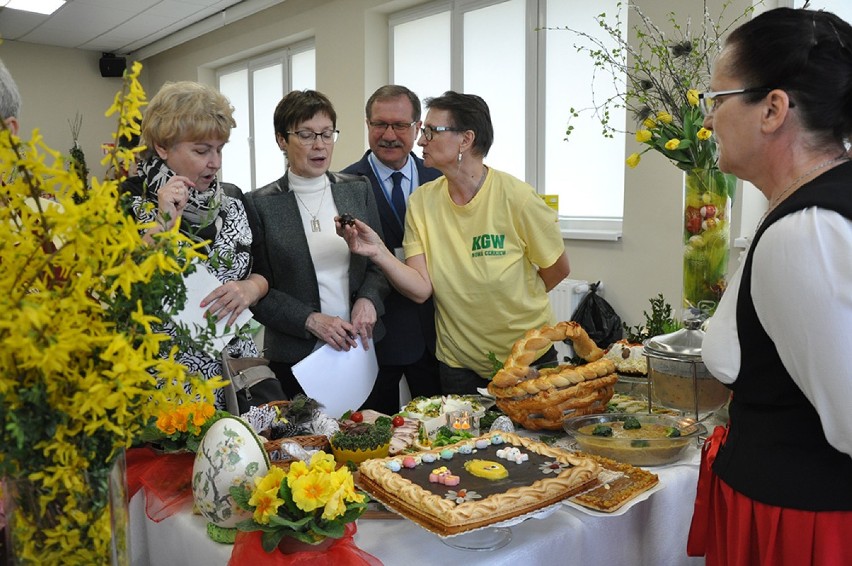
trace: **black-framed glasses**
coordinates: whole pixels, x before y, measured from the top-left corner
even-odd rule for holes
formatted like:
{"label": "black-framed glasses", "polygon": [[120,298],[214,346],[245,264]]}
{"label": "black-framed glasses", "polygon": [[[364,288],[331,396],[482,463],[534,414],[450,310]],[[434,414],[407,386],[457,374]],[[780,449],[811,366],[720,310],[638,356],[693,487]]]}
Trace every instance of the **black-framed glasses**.
{"label": "black-framed glasses", "polygon": [[319,138],[326,144],[333,144],[338,140],[339,134],[339,130],[326,129],[320,132],[315,132],[311,130],[285,131],[285,135],[295,135],[303,146],[310,146],[314,144],[316,139]]}
{"label": "black-framed glasses", "polygon": [[[766,87],[757,87],[753,88],[747,88],[718,91],[709,91],[698,94],[699,104],[699,108],[704,116],[708,116],[712,114],[719,98],[725,96],[762,92],[767,93],[774,89]],[[790,107],[795,105],[791,102]]]}
{"label": "black-framed glasses", "polygon": [[421,128],[422,135],[424,136],[427,141],[432,141],[434,133],[447,132],[461,132],[466,130],[458,128],[447,126],[426,126]]}
{"label": "black-framed glasses", "polygon": [[407,122],[389,123],[377,121],[378,122],[370,121],[368,123],[370,128],[378,132],[384,133],[388,127],[392,128],[395,133],[404,133],[417,123],[417,121]]}

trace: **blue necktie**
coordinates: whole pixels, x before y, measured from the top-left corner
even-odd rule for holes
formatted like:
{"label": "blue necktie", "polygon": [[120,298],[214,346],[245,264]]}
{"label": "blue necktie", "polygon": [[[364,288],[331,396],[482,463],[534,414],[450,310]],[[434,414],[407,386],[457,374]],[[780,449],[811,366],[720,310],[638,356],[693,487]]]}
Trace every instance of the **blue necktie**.
{"label": "blue necktie", "polygon": [[392,203],[397,213],[400,224],[404,226],[405,221],[406,207],[404,196],[401,184],[401,182],[404,176],[401,172],[397,171],[391,174],[391,176],[393,183],[391,198]]}

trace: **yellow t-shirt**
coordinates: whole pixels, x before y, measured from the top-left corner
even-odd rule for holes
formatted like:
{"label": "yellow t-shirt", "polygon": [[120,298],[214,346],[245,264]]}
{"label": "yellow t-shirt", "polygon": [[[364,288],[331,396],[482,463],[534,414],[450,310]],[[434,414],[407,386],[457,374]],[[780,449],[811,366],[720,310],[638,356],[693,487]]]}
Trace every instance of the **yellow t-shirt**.
{"label": "yellow t-shirt", "polygon": [[536,266],[548,267],[554,264],[564,250],[556,212],[547,206],[531,186],[505,173],[490,168],[483,186],[470,202],[463,206],[456,205],[449,196],[447,180],[443,177],[419,187],[410,197],[403,245],[406,258],[424,254],[432,282],[436,308],[437,358],[449,366],[468,368],[487,378],[493,370],[486,354],[493,351],[499,360],[505,360],[513,344],[529,329],[553,323],[554,318],[543,280],[538,275]]}

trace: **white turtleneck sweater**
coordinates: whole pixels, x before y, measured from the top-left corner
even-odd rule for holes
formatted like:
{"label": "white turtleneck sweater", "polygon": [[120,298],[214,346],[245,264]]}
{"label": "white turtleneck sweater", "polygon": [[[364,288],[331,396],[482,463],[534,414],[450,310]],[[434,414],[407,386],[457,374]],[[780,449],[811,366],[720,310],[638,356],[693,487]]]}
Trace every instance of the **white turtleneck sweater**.
{"label": "white turtleneck sweater", "polygon": [[[350,321],[349,286],[349,274],[350,253],[345,241],[335,233],[334,217],[338,214],[331,192],[330,181],[327,175],[314,178],[307,178],[294,174],[291,169],[288,173],[289,188],[294,192],[315,270],[319,291],[322,313]],[[314,218],[318,221],[321,231],[317,232],[312,230],[312,222]]]}

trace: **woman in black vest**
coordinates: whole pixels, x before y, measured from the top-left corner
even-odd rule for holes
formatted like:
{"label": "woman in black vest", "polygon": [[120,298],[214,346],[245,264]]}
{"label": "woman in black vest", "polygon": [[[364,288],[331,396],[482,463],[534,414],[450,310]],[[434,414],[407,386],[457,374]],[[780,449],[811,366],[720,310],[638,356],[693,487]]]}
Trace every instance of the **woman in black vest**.
{"label": "woman in black vest", "polygon": [[716,61],[709,91],[700,95],[705,125],[718,139],[720,169],[752,182],[768,198],[768,211],[759,224],[750,248],[709,324],[702,355],[709,370],[733,390],[728,427],[718,427],[705,446],[688,551],[690,555],[706,555],[708,565],[852,565],[852,370],[849,361],[852,338],[852,168],[845,144],[852,131],[852,26],[829,12],[781,8],[765,12],[731,33]]}

